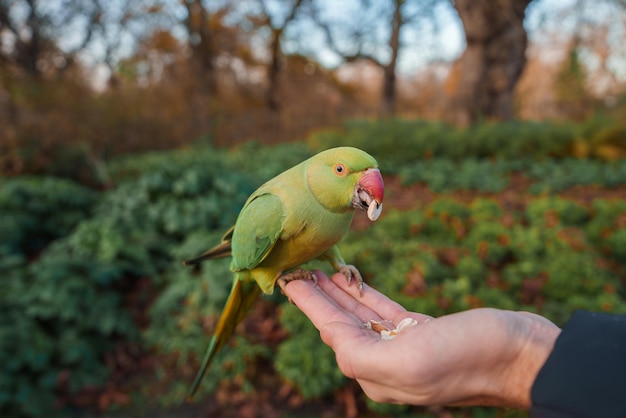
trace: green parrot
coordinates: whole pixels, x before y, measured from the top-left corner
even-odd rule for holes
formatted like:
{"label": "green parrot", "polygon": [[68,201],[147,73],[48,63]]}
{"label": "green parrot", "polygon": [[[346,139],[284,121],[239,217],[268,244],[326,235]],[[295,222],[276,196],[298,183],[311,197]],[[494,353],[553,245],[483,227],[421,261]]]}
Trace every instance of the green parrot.
{"label": "green parrot", "polygon": [[207,350],[199,371],[190,389],[189,398],[193,397],[215,354],[222,348],[261,292],[272,295],[276,282],[284,289],[287,282],[296,279],[316,279],[313,273],[297,268],[302,264],[314,259],[328,260],[335,270],[344,274],[349,281],[356,280],[361,290],[363,281],[359,272],[354,266],[346,264],[336,245],[349,229],[355,208],[366,211],[369,219],[374,222],[381,214],[384,191],[384,183],[375,159],[360,149],[349,147],[338,147],[321,152],[278,175],[264,184],[247,199],[234,225],[226,232],[221,243],[196,258],[184,262],[185,265],[193,265],[207,259],[232,256],[230,268],[234,273],[232,288]]}

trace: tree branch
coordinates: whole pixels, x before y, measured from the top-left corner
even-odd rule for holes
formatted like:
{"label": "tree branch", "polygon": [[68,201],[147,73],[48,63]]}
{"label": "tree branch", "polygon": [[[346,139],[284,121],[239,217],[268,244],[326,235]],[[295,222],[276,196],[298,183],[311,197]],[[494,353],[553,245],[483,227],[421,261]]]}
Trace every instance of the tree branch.
{"label": "tree branch", "polygon": [[313,7],[311,10],[311,17],[315,24],[320,27],[325,37],[326,42],[330,49],[339,56],[346,62],[354,62],[360,60],[368,61],[384,69],[384,64],[373,55],[365,53],[362,49],[361,35],[355,33],[355,37],[359,40],[358,45],[358,50],[352,54],[341,50],[335,38],[329,25],[321,19],[317,10]]}

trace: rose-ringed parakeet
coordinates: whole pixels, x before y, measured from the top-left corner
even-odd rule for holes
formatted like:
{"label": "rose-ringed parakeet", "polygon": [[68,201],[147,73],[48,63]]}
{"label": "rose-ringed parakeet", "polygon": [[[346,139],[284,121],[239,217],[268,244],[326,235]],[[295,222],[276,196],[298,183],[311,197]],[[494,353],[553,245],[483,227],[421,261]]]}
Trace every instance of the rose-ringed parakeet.
{"label": "rose-ringed parakeet", "polygon": [[304,278],[315,279],[311,272],[295,268],[313,259],[328,260],[335,270],[343,273],[349,281],[355,279],[361,288],[363,281],[359,272],[354,266],[347,265],[336,245],[349,229],[355,209],[365,210],[370,220],[374,221],[380,216],[384,191],[383,180],[375,159],[364,151],[350,147],[338,147],[321,152],[268,181],[253,193],[245,203],[234,225],[225,234],[221,243],[194,259],[186,261],[184,265],[193,265],[207,259],[232,256],[230,268],[234,273],[232,288],[198,373],[190,390],[189,397],[193,396],[214,356],[226,342],[261,292],[272,295],[276,282],[282,287],[290,280]]}

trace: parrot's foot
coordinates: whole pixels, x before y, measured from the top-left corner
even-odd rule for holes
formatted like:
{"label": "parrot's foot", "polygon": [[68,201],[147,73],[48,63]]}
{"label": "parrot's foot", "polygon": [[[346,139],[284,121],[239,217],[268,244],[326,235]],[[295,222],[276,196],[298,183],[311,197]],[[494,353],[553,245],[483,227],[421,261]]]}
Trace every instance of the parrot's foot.
{"label": "parrot's foot", "polygon": [[350,284],[354,279],[356,282],[360,293],[362,293],[364,281],[359,271],[355,266],[351,265],[341,265],[338,271],[344,275]]}
{"label": "parrot's foot", "polygon": [[[286,285],[290,282],[296,280],[310,280],[314,282],[315,286],[317,286],[317,276],[311,271],[302,269],[298,269],[283,275],[278,278],[277,282],[281,289],[283,294],[286,294],[285,289]],[[293,304],[293,301],[288,297],[289,302]]]}

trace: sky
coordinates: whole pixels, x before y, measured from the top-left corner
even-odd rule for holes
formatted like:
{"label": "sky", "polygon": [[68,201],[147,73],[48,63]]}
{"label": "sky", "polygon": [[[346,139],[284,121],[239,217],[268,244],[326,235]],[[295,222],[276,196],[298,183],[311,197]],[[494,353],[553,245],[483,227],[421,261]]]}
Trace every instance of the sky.
{"label": "sky", "polygon": [[[421,67],[433,61],[451,61],[455,59],[462,53],[464,46],[464,36],[461,22],[454,8],[447,2],[442,2],[435,8],[435,18],[440,29],[436,34],[428,19],[421,20],[415,24],[408,24],[403,27],[401,35],[401,42],[409,47],[403,49],[399,57],[398,71],[403,74],[413,74]],[[323,11],[322,16],[325,21],[336,23],[334,27],[344,28],[344,32],[356,29],[362,22],[355,22],[356,17],[363,18],[369,27],[375,18],[380,24],[377,34],[383,39],[387,38],[388,24],[388,16],[382,11],[377,15],[360,17],[359,0],[344,0],[340,3],[335,0],[318,0],[320,7]],[[305,50],[323,65],[332,68],[341,64],[341,58],[326,46],[324,37],[321,31],[306,21],[301,28],[293,28],[293,32],[303,32],[307,34],[305,45],[297,41],[286,42],[284,46],[287,51]],[[367,51],[379,57],[384,61],[388,58],[389,53],[384,46],[377,44]],[[344,45],[343,51],[352,52],[350,45]],[[339,40],[342,31],[337,31]]]}
{"label": "sky", "polygon": [[[576,23],[581,21],[591,23],[603,22],[608,26],[607,39],[614,53],[608,63],[620,77],[626,78],[626,41],[624,13],[616,13],[609,0],[535,0],[527,9],[525,24],[532,44],[558,46],[571,38],[575,30],[581,30],[580,36],[587,36],[583,25],[582,31]],[[460,56],[465,46],[462,24],[450,2],[441,2],[434,12],[439,30],[434,29],[427,19],[412,25],[406,25],[403,29],[401,42],[407,46],[401,50],[398,63],[398,72],[405,76],[412,76],[433,62],[451,62]],[[317,0],[323,19],[334,23],[338,30],[337,39],[349,39],[341,36],[341,30],[358,30],[360,26],[385,37],[388,19],[382,9],[372,16],[363,16],[358,8],[360,0]],[[313,57],[326,67],[333,68],[342,63],[340,57],[327,47],[323,33],[309,21],[301,20],[288,28],[283,46],[286,53],[303,53]],[[94,42],[82,57],[86,64],[96,64],[103,53],[102,43]],[[384,61],[389,57],[389,50],[380,42],[366,43],[366,50]],[[62,45],[70,46],[80,40],[80,25],[74,28],[66,28],[62,38]],[[132,36],[122,40],[115,51],[118,60],[131,54],[134,46]],[[282,20],[280,0],[265,0],[267,5],[275,14],[278,21]],[[591,68],[600,64],[592,52],[583,50],[580,55]],[[177,2],[172,1],[173,20],[180,19],[181,9]],[[106,70],[96,65],[94,69],[97,78],[106,78]],[[340,42],[343,51],[354,51],[354,46],[347,41]],[[239,2],[231,0],[231,4],[244,5],[250,11],[255,2]],[[173,31],[181,37],[186,33],[180,26],[172,24]],[[228,2],[228,0],[211,0],[208,7],[214,7]],[[264,49],[263,41],[259,39],[257,51]],[[386,3],[378,0],[372,3],[377,7]],[[557,57],[547,51],[544,58]],[[122,0],[110,0],[114,3],[123,4]],[[130,30],[141,31],[141,27]],[[378,27],[370,23],[375,21]]]}
{"label": "sky", "polygon": [[[548,52],[550,47],[561,47],[581,27],[577,25],[579,21],[596,24],[601,21],[610,28],[608,36],[613,50],[617,52],[614,64],[618,72],[624,61],[619,56],[626,56],[625,47],[620,45],[626,45],[624,31],[625,19],[623,13],[616,13],[616,6],[609,0],[534,0],[526,10],[525,24],[531,44],[546,46]],[[402,42],[409,47],[403,49],[399,57],[398,66],[399,73],[405,75],[413,75],[422,68],[434,62],[452,62],[461,55],[465,47],[465,39],[461,20],[450,2],[440,2],[435,11],[438,30],[434,31],[427,21],[423,21],[403,27]],[[340,64],[342,60],[325,45],[324,37],[319,29],[305,25],[291,29],[295,32],[307,33],[305,45],[297,41],[285,42],[284,47],[287,52],[306,51],[324,65],[331,68]],[[358,0],[317,0],[323,10],[323,15],[327,21],[336,22],[339,27],[353,27],[355,16],[358,16]],[[594,60],[593,55],[583,51],[582,56],[592,67]],[[385,60],[386,50],[379,45],[375,53]],[[385,26],[388,19],[381,19],[382,14],[377,18]],[[557,60],[561,56],[551,55]]]}

